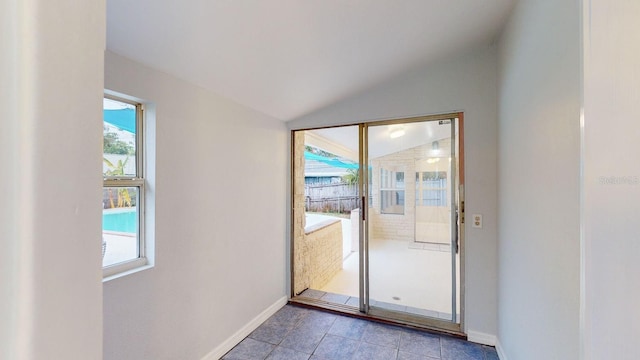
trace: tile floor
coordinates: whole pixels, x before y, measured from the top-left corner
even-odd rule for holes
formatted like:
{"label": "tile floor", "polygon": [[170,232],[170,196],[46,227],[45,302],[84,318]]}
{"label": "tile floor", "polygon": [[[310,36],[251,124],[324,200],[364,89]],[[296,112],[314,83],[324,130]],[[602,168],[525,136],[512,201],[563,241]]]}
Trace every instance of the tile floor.
{"label": "tile floor", "polygon": [[435,359],[448,360],[499,360],[495,348],[476,344],[454,338],[368,321],[290,305],[286,305],[261,325],[251,334],[224,356],[224,360],[252,360],[256,359],[283,360],[341,360],[345,359],[360,360],[431,360]]}

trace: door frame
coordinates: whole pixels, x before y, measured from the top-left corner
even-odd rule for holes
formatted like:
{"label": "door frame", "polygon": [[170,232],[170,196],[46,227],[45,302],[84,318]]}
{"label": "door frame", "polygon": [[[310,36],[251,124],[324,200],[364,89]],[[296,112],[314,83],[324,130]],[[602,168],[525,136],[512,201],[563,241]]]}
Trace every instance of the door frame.
{"label": "door frame", "polygon": [[[290,253],[290,281],[289,302],[311,307],[318,308],[382,322],[442,332],[457,336],[466,336],[463,331],[465,322],[465,255],[464,230],[465,226],[464,201],[465,196],[464,185],[464,112],[453,112],[443,114],[431,115],[337,125],[296,129],[291,130],[290,179],[290,237],[289,241]],[[368,206],[364,206],[368,201],[368,172],[363,170],[363,165],[368,158],[366,137],[368,127],[374,126],[393,125],[421,122],[457,119],[458,140],[456,145],[458,166],[457,178],[458,182],[458,198],[456,203],[458,220],[455,226],[457,234],[459,258],[458,268],[451,270],[458,273],[459,279],[457,288],[459,292],[459,322],[455,322],[457,303],[457,297],[453,286],[452,303],[453,321],[439,319],[408,314],[369,306],[364,299],[369,299],[368,288],[368,245],[365,232],[368,226],[366,222],[369,217]],[[342,127],[346,126],[358,126],[359,132],[359,160],[361,164],[358,187],[361,204],[360,239],[359,264],[360,308],[305,297],[295,296],[294,291],[295,268],[294,229],[294,211],[295,152],[295,132]],[[452,267],[457,266],[452,261]]]}

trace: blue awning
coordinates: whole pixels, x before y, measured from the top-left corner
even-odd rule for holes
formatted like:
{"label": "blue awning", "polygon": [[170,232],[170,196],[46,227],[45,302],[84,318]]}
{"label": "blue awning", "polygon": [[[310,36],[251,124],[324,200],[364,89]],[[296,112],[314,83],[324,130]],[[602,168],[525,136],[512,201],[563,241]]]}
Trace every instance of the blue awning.
{"label": "blue awning", "polygon": [[122,130],[135,134],[136,124],[136,118],[135,109],[118,109],[116,110],[103,110],[103,117],[104,121]]}
{"label": "blue awning", "polygon": [[315,154],[305,151],[304,154],[305,159],[318,161],[337,168],[355,169],[359,168],[358,164],[353,163],[344,161],[336,158],[330,158]]}

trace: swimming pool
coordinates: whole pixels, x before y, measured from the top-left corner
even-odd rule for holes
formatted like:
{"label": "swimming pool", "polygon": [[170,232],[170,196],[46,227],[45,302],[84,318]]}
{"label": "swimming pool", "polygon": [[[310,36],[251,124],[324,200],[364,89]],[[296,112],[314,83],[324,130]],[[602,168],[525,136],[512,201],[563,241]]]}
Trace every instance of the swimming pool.
{"label": "swimming pool", "polygon": [[138,225],[137,222],[137,212],[135,208],[126,208],[124,209],[109,209],[103,210],[103,217],[102,221],[103,231],[111,231],[129,233],[136,233]]}

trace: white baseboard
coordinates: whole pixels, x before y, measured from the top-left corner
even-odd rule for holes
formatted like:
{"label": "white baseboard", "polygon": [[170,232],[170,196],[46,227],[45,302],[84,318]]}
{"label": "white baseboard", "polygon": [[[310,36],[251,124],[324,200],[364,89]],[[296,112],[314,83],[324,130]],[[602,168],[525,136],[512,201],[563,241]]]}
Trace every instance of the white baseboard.
{"label": "white baseboard", "polygon": [[499,359],[502,360],[508,360],[506,355],[498,339],[496,342],[496,350],[498,354]]}
{"label": "white baseboard", "polygon": [[468,332],[467,330],[467,335],[468,341],[484,345],[492,346],[496,346],[497,338],[495,335],[469,330]]}
{"label": "white baseboard", "polygon": [[202,360],[218,360],[239,343],[266,320],[275,313],[287,303],[287,297],[285,296],[278,300],[268,308],[253,319],[229,338],[202,358]]}

